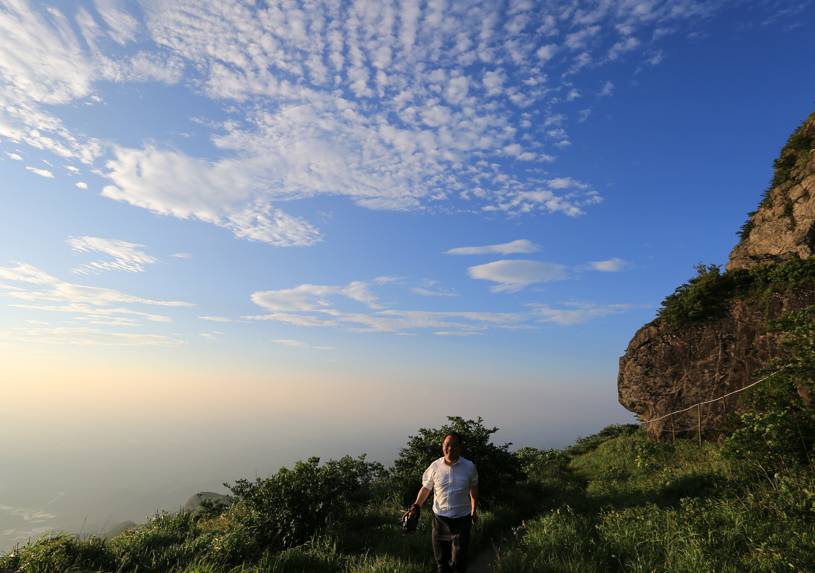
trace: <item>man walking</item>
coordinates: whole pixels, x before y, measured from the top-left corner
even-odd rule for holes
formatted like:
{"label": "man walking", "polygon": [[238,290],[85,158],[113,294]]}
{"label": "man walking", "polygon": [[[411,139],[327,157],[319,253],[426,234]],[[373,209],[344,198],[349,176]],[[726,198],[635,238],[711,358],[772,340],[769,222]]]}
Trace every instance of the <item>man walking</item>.
{"label": "man walking", "polygon": [[422,484],[411,510],[420,507],[432,492],[434,494],[433,511],[432,545],[438,573],[466,573],[471,525],[477,521],[478,476],[475,464],[466,458],[461,457],[462,439],[459,434],[452,432],[445,436],[442,446],[443,457],[436,460],[427,468],[422,477]]}

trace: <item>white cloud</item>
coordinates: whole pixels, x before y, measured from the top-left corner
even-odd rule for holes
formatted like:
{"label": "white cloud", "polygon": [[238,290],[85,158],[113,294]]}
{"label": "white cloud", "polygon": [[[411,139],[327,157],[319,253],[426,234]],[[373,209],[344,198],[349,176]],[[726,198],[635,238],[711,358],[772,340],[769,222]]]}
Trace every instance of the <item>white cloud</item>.
{"label": "white cloud", "polygon": [[54,178],[54,174],[48,169],[40,168],[30,166],[26,166],[25,169],[35,174],[45,178]]}
{"label": "white cloud", "polygon": [[566,269],[563,265],[529,260],[500,260],[468,268],[468,273],[471,278],[498,283],[491,288],[495,292],[516,292],[532,284],[556,281],[565,279],[568,275]]}
{"label": "white cloud", "polygon": [[171,255],[170,256],[174,258],[185,259],[189,259],[193,258],[191,253],[183,252],[179,252]]}
{"label": "white cloud", "polygon": [[[106,157],[104,196],[159,213],[207,222],[231,230],[236,236],[280,246],[314,244],[322,238],[318,228],[281,202],[329,195],[342,196],[369,209],[416,210],[461,200],[479,202],[483,211],[582,214],[599,195],[574,196],[549,186],[544,194],[535,175],[502,165],[507,153],[521,161],[552,161],[544,146],[566,147],[572,143],[563,131],[534,133],[532,115],[521,132],[517,114],[564,103],[578,94],[555,82],[603,65],[625,53],[644,50],[637,38],[655,37],[657,30],[676,29],[713,13],[721,2],[650,0],[629,5],[621,1],[561,3],[528,9],[517,3],[500,12],[490,3],[383,2],[225,3],[190,0],[136,3],[102,0],[74,9],[15,0],[0,13],[0,137],[94,166]],[[156,143],[137,150],[112,146],[68,129],[57,114],[61,105],[101,102],[95,91],[97,82],[160,81],[180,83],[222,104],[229,118],[220,125],[207,123],[216,154],[197,158]],[[550,94],[558,90],[568,95],[552,105]],[[479,187],[481,193],[461,193]]]}
{"label": "white cloud", "polygon": [[329,346],[317,346],[311,345],[305,342],[295,339],[272,339],[271,342],[275,344],[292,348],[309,349],[327,351],[334,350],[334,348]]}
{"label": "white cloud", "polygon": [[68,131],[54,114],[43,109],[43,105],[62,105],[90,95],[94,66],[76,35],[67,17],[56,8],[33,7],[21,0],[6,5],[0,13],[0,135],[16,143],[52,152],[62,157],[75,158],[87,163],[98,154],[98,143],[92,140],[81,141]]}
{"label": "white cloud", "polygon": [[340,297],[354,301],[370,308],[380,308],[376,298],[371,292],[367,284],[360,281],[354,281],[343,287],[323,285],[304,284],[294,288],[271,291],[258,291],[251,295],[252,302],[271,312],[296,312],[323,311],[332,307],[331,297]]}
{"label": "white cloud", "polygon": [[207,321],[214,322],[222,323],[233,322],[230,318],[219,316],[212,316],[204,315],[197,318]]}
{"label": "white cloud", "polygon": [[640,45],[640,41],[633,37],[628,37],[619,41],[612,46],[607,57],[611,60],[616,60],[624,54],[632,51]]}
{"label": "white cloud", "polygon": [[75,186],[78,188],[83,190],[87,190],[88,189],[88,185],[84,181],[80,181],[75,184]]}
{"label": "white cloud", "polygon": [[307,346],[305,342],[293,339],[274,339],[270,342],[280,345],[285,346],[292,348],[303,348]]}
{"label": "white cloud", "polygon": [[557,50],[557,45],[553,44],[547,44],[540,47],[536,52],[537,57],[543,62],[546,62],[553,58]]}
{"label": "white cloud", "polygon": [[547,181],[548,186],[552,189],[562,190],[563,189],[578,189],[583,190],[589,188],[589,185],[583,182],[574,179],[570,177],[562,177],[558,178],[554,178]]}
{"label": "white cloud", "polygon": [[615,257],[607,260],[597,261],[590,262],[590,268],[594,270],[605,272],[617,272],[622,270],[628,266],[628,263],[623,259]]}
{"label": "white cloud", "polygon": [[614,83],[610,81],[606,81],[598,94],[602,97],[607,97],[613,95],[615,87]]}
{"label": "white cloud", "polygon": [[271,165],[261,165],[255,160],[226,160],[213,164],[173,151],[160,151],[154,148],[139,150],[118,148],[114,159],[107,163],[109,177],[113,183],[102,190],[104,196],[157,212],[181,218],[194,218],[229,229],[238,237],[264,242],[277,246],[301,246],[313,244],[320,240],[319,232],[306,221],[286,214],[258,196],[253,202],[252,195],[259,195],[268,183]]}
{"label": "white cloud", "polygon": [[530,305],[535,320],[542,323],[549,323],[566,326],[582,324],[597,318],[620,313],[635,308],[631,305],[622,304],[598,305],[587,303],[570,302],[561,306],[566,308],[557,308],[544,304],[534,304]]}
{"label": "white cloud", "polygon": [[444,254],[455,255],[471,255],[494,254],[500,254],[504,255],[511,254],[531,253],[539,251],[538,245],[525,239],[520,239],[505,243],[481,246],[467,247],[459,247],[448,250]]}
{"label": "white cloud", "polygon": [[7,152],[6,155],[11,159],[17,161],[22,161],[23,157],[17,153]]}
{"label": "white cloud", "polygon": [[119,44],[125,44],[135,39],[139,28],[139,24],[137,20],[125,10],[125,8],[120,0],[95,0],[96,9],[104,21],[108,28],[110,36]]}
{"label": "white cloud", "polygon": [[261,291],[251,294],[251,300],[265,310],[265,314],[244,317],[251,320],[270,321],[301,327],[326,327],[343,328],[354,331],[382,332],[401,334],[424,330],[458,332],[481,331],[489,327],[512,328],[521,327],[528,318],[519,313],[491,313],[460,311],[438,311],[404,310],[382,307],[368,290],[366,282],[355,281],[344,287],[306,284],[292,288],[273,291]]}
{"label": "white cloud", "polygon": [[[169,316],[141,310],[143,306],[171,309],[194,306],[184,301],[145,298],[113,289],[76,284],[63,281],[32,265],[25,263],[19,263],[13,266],[0,267],[0,295],[13,301],[7,306],[68,317],[73,323],[67,324],[37,323],[28,328],[5,331],[0,335],[16,341],[24,340],[41,343],[110,345],[152,345],[173,346],[183,343],[176,335],[132,331],[145,325],[155,326],[172,322]],[[118,327],[124,327],[128,331],[113,330]],[[88,326],[75,326],[76,322],[84,323]]]}
{"label": "white cloud", "polygon": [[32,265],[25,263],[19,263],[12,267],[0,267],[0,280],[26,285],[35,285],[39,288],[27,289],[0,282],[0,289],[5,290],[8,297],[27,302],[49,302],[86,305],[90,308],[101,308],[116,304],[135,304],[168,307],[188,307],[194,305],[181,301],[150,299],[132,295],[113,289],[80,285],[66,282],[56,278]]}
{"label": "white cloud", "polygon": [[92,272],[98,272],[108,270],[121,270],[129,272],[144,272],[145,266],[155,263],[157,259],[145,253],[141,249],[144,245],[119,240],[88,236],[68,238],[68,243],[76,253],[92,252],[107,255],[112,260],[97,260],[75,267],[74,272],[82,274]]}
{"label": "white cloud", "polygon": [[430,279],[423,279],[419,286],[410,287],[411,292],[420,296],[429,297],[457,297],[458,295],[455,291],[443,287],[438,281]]}
{"label": "white cloud", "polygon": [[185,343],[182,339],[172,336],[157,334],[126,332],[118,332],[89,327],[50,326],[52,327],[35,327],[0,331],[0,339],[7,338],[19,342],[24,341],[28,343],[45,344],[55,344],[79,346],[152,346],[175,347]]}

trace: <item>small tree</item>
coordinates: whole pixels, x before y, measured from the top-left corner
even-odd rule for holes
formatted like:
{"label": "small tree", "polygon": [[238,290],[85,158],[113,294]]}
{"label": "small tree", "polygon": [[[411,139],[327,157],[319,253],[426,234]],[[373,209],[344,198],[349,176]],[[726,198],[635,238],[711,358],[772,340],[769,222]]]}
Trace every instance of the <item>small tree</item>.
{"label": "small tree", "polygon": [[776,474],[815,462],[815,409],[812,402],[815,389],[815,305],[802,310],[790,313],[774,324],[773,329],[783,334],[780,356],[770,368],[782,369],[772,380],[751,390],[747,397],[748,411],[740,415],[738,427],[726,441],[725,452],[746,465],[746,469],[754,471],[770,479]]}
{"label": "small tree", "polygon": [[481,501],[487,506],[500,497],[503,491],[517,482],[521,475],[519,460],[509,452],[510,442],[499,446],[491,443],[491,435],[498,431],[497,427],[485,427],[481,416],[474,420],[466,420],[461,417],[448,417],[448,423],[438,428],[420,428],[417,434],[409,437],[407,445],[402,449],[391,470],[391,477],[394,490],[402,504],[409,504],[414,500],[421,483],[422,474],[433,461],[441,456],[441,445],[445,436],[452,431],[458,433],[463,439],[463,456],[476,464],[479,475],[479,486]]}

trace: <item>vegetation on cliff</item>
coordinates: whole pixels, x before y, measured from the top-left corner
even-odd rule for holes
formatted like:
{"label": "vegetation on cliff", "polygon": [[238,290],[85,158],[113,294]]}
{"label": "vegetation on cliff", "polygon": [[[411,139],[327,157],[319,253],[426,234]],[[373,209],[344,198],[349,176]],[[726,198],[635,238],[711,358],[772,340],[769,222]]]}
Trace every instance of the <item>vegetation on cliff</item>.
{"label": "vegetation on cliff", "polygon": [[736,299],[767,299],[768,295],[803,287],[815,288],[815,259],[791,259],[782,263],[745,269],[735,269],[725,272],[715,265],[700,265],[696,267],[697,274],[688,281],[676,288],[674,292],[663,300],[657,316],[670,328],[677,329],[708,320],[723,317]]}
{"label": "vegetation on cliff", "polygon": [[[773,190],[780,187],[782,200],[787,197],[783,192],[789,185],[798,181],[803,173],[806,165],[815,149],[815,113],[813,113],[792,133],[779,155],[774,161],[773,177],[770,185],[764,193],[758,209],[749,213],[747,221],[743,224],[739,232],[740,240],[744,241],[749,235],[753,227],[753,217],[759,210],[771,207],[774,200]],[[785,213],[791,214],[791,204],[785,204]]]}

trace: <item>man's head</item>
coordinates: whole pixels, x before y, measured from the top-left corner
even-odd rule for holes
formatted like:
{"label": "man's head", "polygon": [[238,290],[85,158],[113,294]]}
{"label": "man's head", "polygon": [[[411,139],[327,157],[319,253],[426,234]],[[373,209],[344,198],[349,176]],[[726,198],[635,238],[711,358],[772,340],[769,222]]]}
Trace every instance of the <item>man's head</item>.
{"label": "man's head", "polygon": [[442,450],[446,463],[455,463],[460,457],[463,443],[460,435],[454,432],[450,432],[445,437],[442,444]]}

